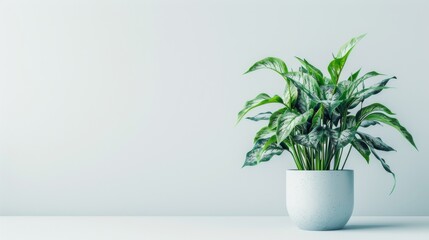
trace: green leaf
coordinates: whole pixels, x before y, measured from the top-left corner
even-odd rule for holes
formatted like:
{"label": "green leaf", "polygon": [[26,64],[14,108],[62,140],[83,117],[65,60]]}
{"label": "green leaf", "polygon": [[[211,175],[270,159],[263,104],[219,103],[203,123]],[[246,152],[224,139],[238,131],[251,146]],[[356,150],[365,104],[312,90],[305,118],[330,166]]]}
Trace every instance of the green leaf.
{"label": "green leaf", "polygon": [[352,74],[347,80],[348,81],[354,82],[357,78],[361,70],[360,68],[359,70]]}
{"label": "green leaf", "polygon": [[266,150],[260,152],[258,160],[258,164],[260,162],[264,162],[268,161],[275,155],[280,155],[282,154],[284,150],[282,147],[278,146],[274,143],[274,144],[269,145],[269,147],[265,149]]}
{"label": "green leaf", "polygon": [[324,84],[334,84],[332,80],[330,78],[326,77],[324,77]]}
{"label": "green leaf", "polygon": [[351,143],[354,148],[362,155],[367,162],[368,164],[369,162],[370,150],[367,144],[362,140],[355,137]]}
{"label": "green leaf", "polygon": [[312,104],[312,102],[310,98],[304,93],[300,90],[298,88],[298,95],[297,100],[295,106],[296,109],[301,113],[303,113],[309,110]]}
{"label": "green leaf", "polygon": [[357,87],[366,80],[373,77],[384,75],[384,74],[379,73],[374,71],[373,71],[366,73],[366,74],[359,78],[355,81],[353,83],[351,91],[354,91],[356,87]]}
{"label": "green leaf", "polygon": [[383,113],[372,113],[367,116],[366,116],[365,120],[372,120],[381,122],[389,125],[393,127],[399,131],[417,150],[417,146],[415,144],[412,136],[405,127],[402,126],[397,119],[393,118],[388,116]]}
{"label": "green leaf", "polygon": [[360,123],[360,127],[364,127],[364,128],[375,125],[381,125],[379,122],[375,121],[363,120],[361,124]]}
{"label": "green leaf", "polygon": [[339,122],[339,121],[341,118],[341,114],[337,109],[333,109],[335,110],[330,114],[328,111],[328,119],[329,119],[333,122],[334,126],[337,126]]}
{"label": "green leaf", "polygon": [[357,121],[360,122],[369,114],[373,112],[383,112],[390,115],[394,115],[394,113],[389,109],[385,106],[379,103],[374,103],[364,107],[357,112],[356,117]]}
{"label": "green leaf", "polygon": [[370,148],[370,149],[373,154],[380,162],[385,170],[386,171],[392,175],[394,180],[394,184],[390,193],[390,194],[394,191],[396,184],[396,178],[395,174],[391,171],[390,167],[383,158],[382,158],[377,154],[373,148]]}
{"label": "green leaf", "polygon": [[278,120],[283,113],[287,110],[287,108],[284,108],[280,109],[273,113],[270,118],[268,126],[271,128],[277,127],[278,123]]}
{"label": "green leaf", "polygon": [[[310,75],[305,73],[299,72],[290,72],[284,75],[288,80],[290,82],[298,89],[298,95],[296,103],[296,108],[302,113],[306,112],[309,109],[315,107],[317,101],[319,100],[320,90],[316,80]],[[304,82],[303,85],[300,81]]]}
{"label": "green leaf", "polygon": [[[352,82],[348,81],[342,81],[338,83],[336,88],[336,92],[334,93],[335,99],[343,100],[347,100],[352,94],[351,88]],[[343,104],[345,109],[345,107],[349,107],[345,104]]]}
{"label": "green leaf", "polygon": [[317,126],[321,125],[322,123],[324,109],[323,105],[321,105],[314,115],[312,119],[312,123],[311,128],[313,129]]}
{"label": "green leaf", "polygon": [[269,137],[261,149],[260,153],[259,154],[263,153],[265,150],[273,144],[277,144],[277,140],[275,135],[274,135],[270,137]]}
{"label": "green leaf", "polygon": [[382,91],[390,80],[395,79],[397,78],[394,76],[383,80],[377,84],[371,87],[367,88],[370,91],[365,91],[364,89],[363,93],[364,99],[368,98],[370,96],[375,95]]}
{"label": "green leaf", "polygon": [[317,101],[317,102],[322,104],[327,111],[328,109],[328,113],[331,114],[332,114],[337,107],[342,103],[342,101],[330,100],[321,100]]}
{"label": "green leaf", "polygon": [[368,134],[361,132],[357,132],[357,133],[366,144],[370,147],[378,150],[385,151],[397,151],[385,143],[384,143],[381,138],[377,137],[374,137]]}
{"label": "green leaf", "polygon": [[283,149],[275,144],[272,144],[268,146],[262,154],[261,152],[262,148],[269,139],[259,139],[254,145],[253,149],[246,154],[246,158],[243,167],[248,166],[253,166],[261,162],[265,162],[270,160],[274,155],[280,155],[283,151]]}
{"label": "green leaf", "polygon": [[261,156],[261,155],[266,152],[267,148],[268,149],[274,145],[277,147],[281,147],[283,150],[290,151],[286,143],[284,142],[283,142],[279,145],[277,145],[277,139],[275,135],[273,136],[272,136],[266,141],[264,145],[260,151],[258,155],[259,160]]}
{"label": "green leaf", "polygon": [[292,107],[295,103],[298,97],[298,89],[292,84],[288,84],[287,82],[284,92],[284,96],[283,100],[285,104],[286,103],[287,106]]}
{"label": "green leaf", "polygon": [[349,55],[354,47],[365,35],[360,35],[360,36],[353,38],[341,47],[337,54],[334,58],[330,63],[328,67],[328,71],[330,75],[333,82],[333,83],[337,84],[341,73]]}
{"label": "green leaf", "polygon": [[336,58],[341,58],[347,55],[355,46],[360,40],[366,36],[366,34],[362,34],[361,36],[355,37],[351,39],[340,48],[336,56]]}
{"label": "green leaf", "polygon": [[268,57],[266,58],[261,60],[257,62],[246,71],[245,74],[252,72],[259,69],[269,69],[274,71],[282,75],[288,72],[288,69],[285,63],[281,59],[273,57]]}
{"label": "green leaf", "polygon": [[255,144],[258,140],[263,139],[269,138],[276,133],[273,129],[267,126],[261,128],[256,134],[254,138],[254,142]]}
{"label": "green leaf", "polygon": [[250,117],[245,118],[253,121],[269,120],[272,114],[271,112],[262,112],[264,113],[260,113],[255,116],[251,117]]}
{"label": "green leaf", "polygon": [[356,120],[355,116],[351,115],[348,115],[346,119],[346,127],[349,128],[357,128],[356,125]]}
{"label": "green leaf", "polygon": [[336,148],[336,149],[340,149],[352,142],[355,137],[356,131],[354,128],[345,129],[341,131],[338,127],[337,129],[331,129],[330,132],[330,138],[333,144]]}
{"label": "green leaf", "polygon": [[279,103],[283,104],[283,102],[282,98],[277,95],[271,97],[267,94],[263,93],[261,94],[260,94],[253,99],[249,101],[246,102],[244,107],[238,114],[238,118],[237,123],[251,110],[256,107],[270,103]]}
{"label": "green leaf", "polygon": [[336,86],[332,84],[325,84],[327,85],[320,86],[321,92],[322,93],[321,96],[322,96],[321,99],[326,100],[336,100],[334,99],[333,99],[335,94],[336,88]]}
{"label": "green leaf", "polygon": [[325,129],[321,126],[319,126],[315,128],[309,133],[307,134],[302,134],[293,136],[293,140],[297,143],[306,147],[317,148],[319,143],[320,142],[321,142],[323,137],[325,134]]}
{"label": "green leaf", "polygon": [[341,101],[341,104],[337,107],[339,112],[343,113],[344,112],[348,111],[348,104],[349,92],[347,84],[343,84],[343,83],[347,83],[349,81],[343,81],[338,84],[335,92],[332,98],[332,100]]}
{"label": "green leaf", "polygon": [[338,83],[340,75],[345,64],[350,53],[349,51],[345,56],[338,58],[334,58],[334,60],[332,60],[328,66],[328,71],[331,77],[332,81],[335,85]]}
{"label": "green leaf", "polygon": [[324,80],[323,73],[317,68],[309,63],[307,60],[296,57],[304,67],[308,74],[312,75],[317,81],[319,85],[323,85],[324,84]]}
{"label": "green leaf", "polygon": [[342,81],[337,84],[337,87],[340,89],[343,96],[343,98],[351,96],[349,95],[354,92],[356,86],[358,86],[358,84],[356,84],[356,79],[358,79],[359,74],[361,70],[360,68],[359,70],[351,74],[351,76],[346,80],[348,81]]}
{"label": "green leaf", "polygon": [[277,142],[280,143],[287,138],[295,127],[300,125],[306,123],[308,118],[313,115],[313,111],[311,108],[310,110],[303,114],[299,114],[295,112],[289,111],[285,111],[280,117],[278,121],[277,131],[276,134],[277,138]]}
{"label": "green leaf", "polygon": [[[310,75],[305,73],[299,72],[290,72],[286,74],[283,75],[288,79],[288,80],[292,82],[293,85],[301,91],[303,92],[314,101],[319,100],[320,90],[316,80]],[[305,83],[305,85],[299,82],[301,81]]]}
{"label": "green leaf", "polygon": [[352,109],[362,102],[366,99],[373,95],[375,95],[387,88],[386,86],[389,81],[397,78],[394,76],[383,80],[377,84],[367,88],[365,88],[362,90],[354,94],[354,95],[351,99],[350,109]]}

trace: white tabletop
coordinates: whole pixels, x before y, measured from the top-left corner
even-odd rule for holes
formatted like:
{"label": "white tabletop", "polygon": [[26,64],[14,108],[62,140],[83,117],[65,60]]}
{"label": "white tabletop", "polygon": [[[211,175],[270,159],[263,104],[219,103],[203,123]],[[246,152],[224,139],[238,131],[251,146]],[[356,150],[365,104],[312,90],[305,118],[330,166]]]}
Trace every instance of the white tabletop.
{"label": "white tabletop", "polygon": [[78,240],[115,239],[125,240],[132,239],[144,240],[149,239],[165,239],[208,240],[213,239],[220,240],[231,239],[262,240],[291,239],[295,240],[304,239],[363,239],[367,240],[374,239],[403,239],[407,240],[416,239],[429,240],[429,217],[352,217],[345,229],[338,231],[331,231],[319,232],[303,231],[296,228],[287,217],[0,217],[0,240],[28,239],[35,240],[41,239],[46,240],[53,239],[57,240],[70,239]]}

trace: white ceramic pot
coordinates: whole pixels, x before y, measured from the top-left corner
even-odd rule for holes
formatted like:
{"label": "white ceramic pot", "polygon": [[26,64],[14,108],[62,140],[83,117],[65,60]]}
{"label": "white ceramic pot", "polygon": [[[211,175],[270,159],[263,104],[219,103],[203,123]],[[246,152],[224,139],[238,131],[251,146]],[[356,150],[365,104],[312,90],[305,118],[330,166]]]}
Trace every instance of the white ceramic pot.
{"label": "white ceramic pot", "polygon": [[335,230],[343,228],[352,215],[354,202],[354,177],[353,170],[323,171],[291,170],[287,170],[286,177],[286,200],[288,213],[292,221],[300,228],[306,230]]}

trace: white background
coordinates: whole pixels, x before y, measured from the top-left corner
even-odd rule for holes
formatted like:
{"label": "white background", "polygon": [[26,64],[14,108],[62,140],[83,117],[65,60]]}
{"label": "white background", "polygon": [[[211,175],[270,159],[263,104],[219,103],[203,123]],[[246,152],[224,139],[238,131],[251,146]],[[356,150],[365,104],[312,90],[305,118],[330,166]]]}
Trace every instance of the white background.
{"label": "white background", "polygon": [[391,83],[392,88],[374,99],[384,103],[397,113],[398,118],[413,134],[420,151],[416,151],[394,130],[387,126],[373,129],[373,135],[381,136],[398,151],[383,155],[396,173],[398,181],[396,191],[389,197],[392,179],[373,158],[370,165],[353,153],[347,168],[355,169],[355,215],[429,215],[429,181],[427,151],[428,122],[427,103],[429,80],[427,72],[429,5],[423,1],[291,1],[281,0],[259,1],[198,1],[194,0],[168,1],[43,1],[0,1],[0,215],[285,215],[285,170],[294,167],[291,157],[285,154],[257,167],[241,168],[245,154],[252,146],[253,135],[261,125],[244,121],[235,127],[236,114],[247,100],[262,92],[281,94],[283,90],[282,80],[272,72],[262,71],[249,75],[241,75],[254,62],[267,56],[282,57],[291,68],[299,67],[293,56],[301,56],[325,70],[334,52],[347,40],[362,33],[369,34],[355,49],[344,72],[346,76],[360,67],[364,71],[376,70],[399,78]]}

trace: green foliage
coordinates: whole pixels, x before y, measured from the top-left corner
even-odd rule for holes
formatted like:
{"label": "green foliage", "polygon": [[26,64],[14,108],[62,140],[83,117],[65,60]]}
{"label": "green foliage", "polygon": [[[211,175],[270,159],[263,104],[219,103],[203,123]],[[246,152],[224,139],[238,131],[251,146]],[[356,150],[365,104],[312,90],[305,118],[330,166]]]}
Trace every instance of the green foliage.
{"label": "green foliage", "polygon": [[247,113],[248,112],[254,108],[270,103],[282,103],[283,105],[283,99],[276,95],[272,97],[268,96],[270,95],[263,93],[261,94],[260,94],[253,99],[246,102],[245,107],[239,112],[238,117],[237,124]]}
{"label": "green foliage", "polygon": [[[360,70],[353,73],[346,79],[341,80],[341,74],[351,52],[364,35],[352,39],[342,46],[327,67],[329,76],[325,76],[322,71],[304,59],[296,57],[301,65],[297,71],[290,71],[285,63],[279,58],[268,57],[255,63],[246,73],[252,72],[259,69],[269,69],[280,75],[285,81],[285,88],[281,97],[276,94],[272,97],[267,94],[263,93],[248,101],[238,115],[238,122],[252,109],[271,103],[278,103],[281,107],[273,112],[263,112],[247,119],[255,121],[265,121],[266,125],[259,130],[254,139],[254,147],[247,153],[245,162],[243,166],[253,166],[259,163],[268,161],[275,155],[280,155],[285,150],[289,152],[299,170],[340,170],[344,168],[352,148],[359,152],[369,164],[371,154],[377,159],[385,170],[395,176],[386,162],[376,151],[396,151],[391,147],[383,142],[381,138],[372,136],[359,130],[383,124],[389,125],[397,130],[416,148],[412,135],[393,117],[394,113],[381,103],[374,103],[364,106],[365,100],[387,88],[387,83],[397,77],[388,77],[373,85],[367,84],[368,80],[384,75],[374,71],[369,72],[360,76]],[[347,155],[343,158],[343,149],[348,147]]]}
{"label": "green foliage", "polygon": [[278,144],[279,144],[285,140],[295,128],[307,122],[307,119],[313,114],[313,110],[311,109],[304,114],[300,114],[296,112],[287,110],[281,115],[277,121],[276,133],[277,139]]}
{"label": "green foliage", "polygon": [[272,57],[268,57],[255,63],[252,67],[250,67],[248,71],[244,72],[247,73],[252,72],[259,69],[269,69],[274,71],[280,74],[283,74],[288,72],[288,69],[285,63],[280,59]]}

